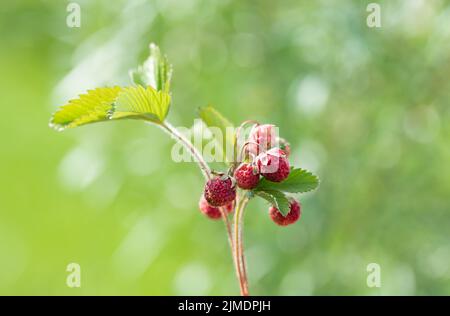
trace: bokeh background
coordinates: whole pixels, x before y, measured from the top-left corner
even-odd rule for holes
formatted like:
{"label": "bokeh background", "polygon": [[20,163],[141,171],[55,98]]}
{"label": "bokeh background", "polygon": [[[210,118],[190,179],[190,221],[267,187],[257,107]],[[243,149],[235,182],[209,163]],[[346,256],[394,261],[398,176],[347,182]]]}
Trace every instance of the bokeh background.
{"label": "bokeh background", "polygon": [[[450,2],[436,0],[378,1],[382,8],[382,28],[367,28],[367,1],[248,1],[165,0],[77,1],[81,7],[81,28],[66,27],[67,1],[12,1],[0,7],[0,87],[1,91],[0,210],[0,294],[125,295],[216,295],[239,294],[222,222],[206,220],[196,207],[204,182],[195,164],[176,164],[169,158],[173,142],[160,129],[135,121],[96,124],[59,133],[47,127],[50,116],[57,106],[89,88],[117,84],[129,84],[128,71],[145,59],[150,41],[156,42],[172,61],[175,70],[173,83],[174,103],[168,118],[176,126],[192,126],[197,107],[211,103],[237,124],[249,118],[278,125],[282,135],[292,143],[294,164],[313,170],[322,178],[319,191],[301,196],[303,218],[294,226],[280,229],[269,220],[265,202],[252,200],[246,215],[245,238],[252,294],[263,295],[439,295],[450,294],[450,111]],[[73,261],[81,265],[81,288],[66,287],[66,266]],[[366,266],[373,261],[381,266],[382,288],[368,288]]]}

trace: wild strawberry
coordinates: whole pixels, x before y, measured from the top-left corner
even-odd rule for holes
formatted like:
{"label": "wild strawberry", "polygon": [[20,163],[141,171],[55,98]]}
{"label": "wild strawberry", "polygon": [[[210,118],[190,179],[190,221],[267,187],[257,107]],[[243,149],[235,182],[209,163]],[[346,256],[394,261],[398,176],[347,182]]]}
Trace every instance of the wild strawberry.
{"label": "wild strawberry", "polygon": [[247,151],[252,154],[256,156],[272,148],[276,143],[276,129],[275,125],[267,124],[262,125],[257,125],[253,127],[251,131],[248,139],[249,143],[247,146]]}
{"label": "wild strawberry", "polygon": [[281,213],[276,207],[272,206],[269,210],[269,214],[271,218],[277,225],[282,226],[286,226],[292,224],[298,220],[300,218],[301,214],[301,207],[300,203],[293,199],[290,203],[290,210],[288,214],[287,214],[285,218]]}
{"label": "wild strawberry", "polygon": [[234,175],[236,182],[239,187],[243,189],[250,190],[256,187],[258,184],[260,176],[256,166],[253,165],[248,163],[243,163],[235,170]]}
{"label": "wild strawberry", "polygon": [[[208,217],[212,219],[217,219],[221,218],[221,213],[218,207],[214,207],[209,204],[204,197],[202,193],[199,203],[199,207],[200,211]],[[233,210],[233,203],[229,203],[224,207],[228,214],[229,213]]]}
{"label": "wild strawberry", "polygon": [[290,165],[288,160],[284,151],[278,148],[273,148],[267,152],[259,155],[256,159],[257,165],[261,174],[268,180],[274,182],[280,182],[286,179],[290,172]]}
{"label": "wild strawberry", "polygon": [[235,199],[236,195],[236,189],[234,183],[230,177],[218,177],[208,181],[205,186],[204,191],[204,196],[208,203],[212,206],[218,207],[223,206],[231,202]]}

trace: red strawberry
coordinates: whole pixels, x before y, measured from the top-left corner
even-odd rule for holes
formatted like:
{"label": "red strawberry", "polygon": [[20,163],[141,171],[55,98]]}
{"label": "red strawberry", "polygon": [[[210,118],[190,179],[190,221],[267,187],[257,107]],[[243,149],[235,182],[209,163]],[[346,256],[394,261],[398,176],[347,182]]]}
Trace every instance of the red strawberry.
{"label": "red strawberry", "polygon": [[[217,219],[221,218],[221,213],[219,209],[219,208],[211,206],[205,199],[203,194],[202,193],[199,203],[199,207],[200,211],[208,217],[212,219]],[[233,203],[230,203],[225,206],[225,210],[229,213],[233,210]]]}
{"label": "red strawberry", "polygon": [[268,180],[274,182],[281,182],[287,178],[290,172],[290,165],[288,160],[284,151],[278,148],[273,148],[267,152],[260,155],[256,158],[257,165],[261,174]]}
{"label": "red strawberry", "polygon": [[290,203],[290,210],[288,214],[287,214],[285,218],[281,213],[276,207],[272,206],[269,210],[269,214],[271,218],[277,225],[282,226],[286,226],[295,223],[300,218],[301,214],[301,207],[300,203],[293,199]]}
{"label": "red strawberry", "polygon": [[243,163],[235,170],[234,175],[236,182],[239,187],[243,189],[250,190],[256,187],[258,184],[260,177],[258,170],[251,164],[247,163]]}
{"label": "red strawberry", "polygon": [[204,190],[204,196],[207,201],[211,206],[218,207],[228,204],[234,200],[236,196],[236,189],[233,182],[230,177],[219,177],[209,180],[206,184]]}

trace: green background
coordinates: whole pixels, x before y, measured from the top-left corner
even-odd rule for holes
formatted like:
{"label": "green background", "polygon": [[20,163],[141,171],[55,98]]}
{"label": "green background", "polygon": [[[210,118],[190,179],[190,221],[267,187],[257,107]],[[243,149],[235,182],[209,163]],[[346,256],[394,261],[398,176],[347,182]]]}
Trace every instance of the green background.
{"label": "green background", "polygon": [[[145,59],[150,41],[158,43],[174,65],[173,93],[174,103],[168,118],[175,126],[192,126],[197,107],[212,103],[236,124],[249,118],[276,125],[293,146],[292,164],[312,170],[322,178],[319,190],[301,196],[302,219],[292,227],[280,228],[270,221],[264,201],[252,200],[246,215],[245,237],[251,294],[264,295],[401,295],[450,294],[450,162],[449,85],[450,61],[450,5],[448,1],[381,1],[382,28],[369,28],[366,23],[368,1],[208,1],[204,0],[106,1],[77,1],[81,7],[81,28],[66,27],[66,1],[10,1],[0,7],[0,133],[0,294],[101,295],[119,294],[154,295],[220,295],[239,294],[222,222],[208,221],[196,208],[204,181],[194,163],[174,163],[170,157],[173,141],[160,130],[138,121],[101,123],[59,133],[47,127],[50,116],[56,107],[92,87],[129,83],[128,70]],[[81,265],[81,288],[68,288],[66,266],[73,261]],[[381,265],[381,288],[368,288],[366,266],[372,262]]]}

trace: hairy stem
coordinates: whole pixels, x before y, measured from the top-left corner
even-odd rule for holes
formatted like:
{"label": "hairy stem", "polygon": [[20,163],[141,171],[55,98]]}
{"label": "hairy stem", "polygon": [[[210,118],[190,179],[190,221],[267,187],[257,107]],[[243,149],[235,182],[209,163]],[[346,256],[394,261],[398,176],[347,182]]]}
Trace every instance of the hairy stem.
{"label": "hairy stem", "polygon": [[194,159],[198,164],[204,176],[208,180],[212,178],[211,170],[207,164],[204,160],[202,155],[194,145],[187,138],[168,122],[165,121],[159,125],[185,147],[190,152]]}
{"label": "hairy stem", "polygon": [[234,255],[239,272],[241,276],[240,282],[241,290],[241,295],[245,296],[249,296],[248,287],[248,282],[246,272],[244,253],[243,246],[242,235],[243,215],[248,199],[246,196],[238,197],[238,201],[234,218]]}
{"label": "hairy stem", "polygon": [[247,289],[247,296],[248,294],[248,280],[247,275],[246,262],[244,252],[243,232],[244,226],[244,215],[249,199],[247,196],[244,196],[243,201],[241,206],[241,210],[239,216],[239,241],[238,245],[239,251],[239,255],[241,266],[243,277],[245,281],[245,285]]}

